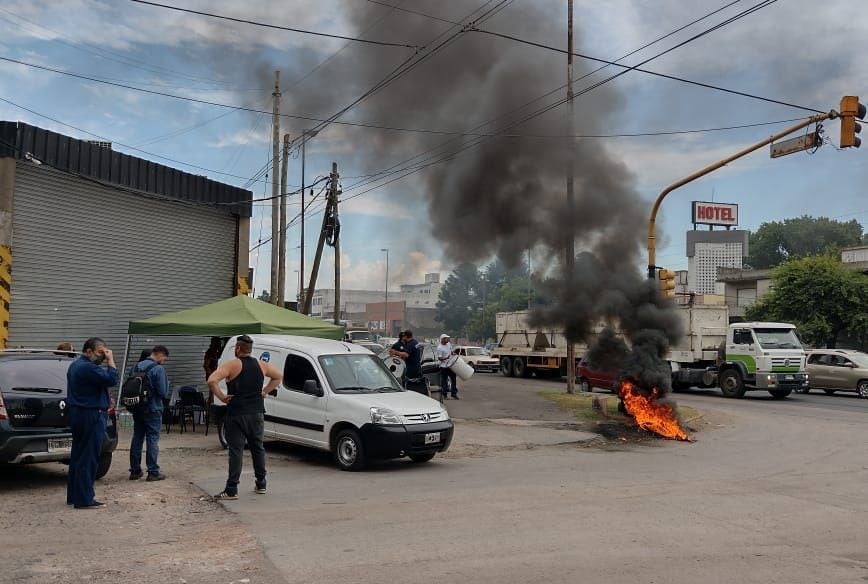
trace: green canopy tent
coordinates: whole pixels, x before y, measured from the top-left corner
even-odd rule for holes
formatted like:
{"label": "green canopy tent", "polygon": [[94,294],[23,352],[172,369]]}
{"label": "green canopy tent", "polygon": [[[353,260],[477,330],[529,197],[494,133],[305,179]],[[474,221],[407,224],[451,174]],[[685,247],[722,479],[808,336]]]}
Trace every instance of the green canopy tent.
{"label": "green canopy tent", "polygon": [[267,334],[304,336],[339,340],[343,338],[344,327],[333,324],[242,295],[195,308],[167,314],[129,323],[122,375],[126,374],[133,335],[139,335],[228,337],[243,334]]}
{"label": "green canopy tent", "polygon": [[245,334],[262,334],[295,335],[339,340],[343,338],[343,327],[332,324],[246,296],[240,295],[229,299],[187,310],[171,313],[129,323],[128,334],[203,336],[213,336],[224,337]]}

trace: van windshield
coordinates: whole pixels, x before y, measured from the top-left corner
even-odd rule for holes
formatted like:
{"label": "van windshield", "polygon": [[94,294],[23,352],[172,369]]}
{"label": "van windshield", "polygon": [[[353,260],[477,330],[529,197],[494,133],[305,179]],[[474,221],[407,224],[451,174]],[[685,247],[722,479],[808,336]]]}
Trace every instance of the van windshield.
{"label": "van windshield", "polygon": [[758,342],[763,349],[802,349],[802,346],[795,333],[795,329],[783,329],[759,328],[754,330]]}
{"label": "van windshield", "polygon": [[326,375],[331,386],[336,393],[373,393],[396,392],[404,391],[379,358],[370,354],[343,354],[339,355],[328,355],[319,357],[319,361]]}

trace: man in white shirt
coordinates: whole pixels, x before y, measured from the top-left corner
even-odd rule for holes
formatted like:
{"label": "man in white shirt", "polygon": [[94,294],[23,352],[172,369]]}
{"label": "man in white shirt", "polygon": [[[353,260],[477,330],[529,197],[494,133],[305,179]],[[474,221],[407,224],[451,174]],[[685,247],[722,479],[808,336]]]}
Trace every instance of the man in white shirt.
{"label": "man in white shirt", "polygon": [[440,366],[440,370],[441,390],[443,399],[447,399],[449,392],[449,385],[451,379],[451,397],[454,399],[459,399],[458,395],[457,380],[456,374],[449,368],[453,361],[453,348],[451,344],[449,335],[444,333],[440,337],[440,343],[437,347],[437,355]]}

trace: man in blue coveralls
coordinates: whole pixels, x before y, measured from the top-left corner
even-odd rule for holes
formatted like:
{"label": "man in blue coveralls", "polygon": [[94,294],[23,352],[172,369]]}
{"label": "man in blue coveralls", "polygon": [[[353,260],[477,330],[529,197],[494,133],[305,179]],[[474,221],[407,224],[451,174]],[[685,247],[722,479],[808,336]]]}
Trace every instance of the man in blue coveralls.
{"label": "man in blue coveralls", "polygon": [[[105,504],[95,500],[94,485],[101,451],[106,431],[110,401],[109,388],[118,383],[118,373],[112,352],[102,339],[94,337],[85,341],[81,357],[71,364],[67,373],[67,400],[69,407],[69,418],[72,435],[72,448],[68,473],[67,502],[77,509],[102,509]],[[104,363],[108,366],[105,370],[100,366]]]}
{"label": "man in blue coveralls", "polygon": [[147,451],[146,462],[148,475],[146,481],[158,481],[166,479],[166,475],[161,472],[158,463],[159,443],[163,411],[163,400],[169,397],[169,383],[166,371],[163,365],[168,360],[169,350],[163,345],[158,345],[153,347],[148,358],[144,359],[133,368],[134,372],[145,372],[151,392],[151,396],[148,402],[133,412],[134,429],[130,449],[130,480],[139,480],[143,475],[141,464],[143,442],[147,439]]}

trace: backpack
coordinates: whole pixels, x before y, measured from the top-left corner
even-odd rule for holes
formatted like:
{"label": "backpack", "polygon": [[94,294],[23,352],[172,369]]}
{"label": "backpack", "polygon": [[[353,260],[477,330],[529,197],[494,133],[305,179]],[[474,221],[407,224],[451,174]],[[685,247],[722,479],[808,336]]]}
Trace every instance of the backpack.
{"label": "backpack", "polygon": [[132,374],[124,382],[121,391],[121,395],[120,402],[127,410],[133,412],[142,409],[149,403],[151,390],[150,380],[147,373],[159,364],[154,363],[139,371],[134,368]]}

